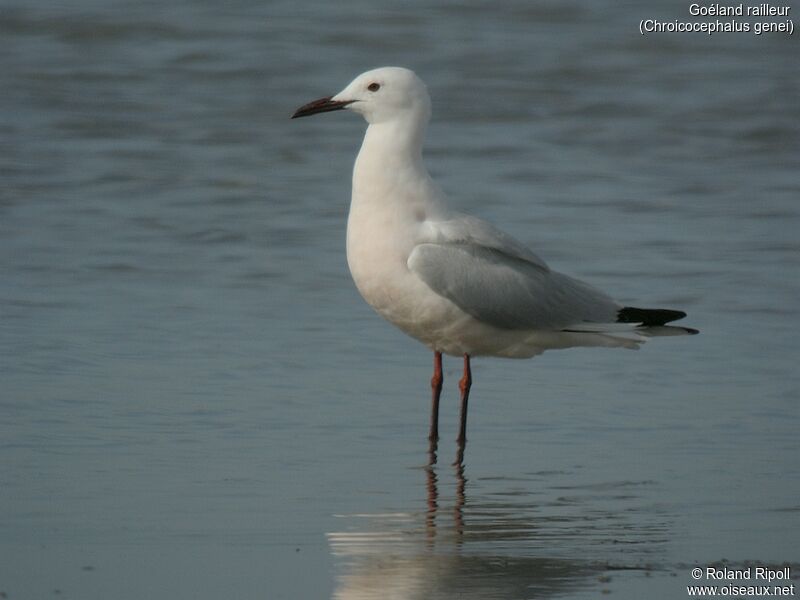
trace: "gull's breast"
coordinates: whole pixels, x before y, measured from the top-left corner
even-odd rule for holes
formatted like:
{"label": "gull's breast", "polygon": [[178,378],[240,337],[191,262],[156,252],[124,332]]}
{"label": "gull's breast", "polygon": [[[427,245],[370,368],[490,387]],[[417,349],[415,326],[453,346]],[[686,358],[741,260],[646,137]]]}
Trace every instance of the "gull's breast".
{"label": "gull's breast", "polygon": [[435,340],[442,335],[438,332],[442,327],[462,318],[464,314],[447,299],[435,293],[415,274],[408,269],[407,261],[416,243],[421,223],[412,210],[406,215],[391,211],[370,210],[362,212],[355,202],[349,215],[347,233],[347,255],[348,265],[355,284],[363,298],[383,317],[405,332],[429,345],[435,345]]}

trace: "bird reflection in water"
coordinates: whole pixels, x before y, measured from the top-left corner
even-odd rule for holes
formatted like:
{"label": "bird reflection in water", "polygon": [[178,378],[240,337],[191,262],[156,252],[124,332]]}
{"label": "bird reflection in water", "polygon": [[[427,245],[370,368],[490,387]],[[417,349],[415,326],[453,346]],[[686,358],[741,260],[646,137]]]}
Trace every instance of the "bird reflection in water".
{"label": "bird reflection in water", "polygon": [[[635,548],[639,561],[663,541],[665,529],[662,514],[647,515],[634,525],[624,517],[625,501],[619,500],[623,489],[629,502],[636,502],[636,488],[651,482],[615,482],[607,484],[557,485],[573,475],[545,472],[529,475],[530,490],[519,489],[525,479],[493,477],[470,482],[462,459],[445,469],[438,465],[436,444],[432,442],[424,470],[425,510],[347,516],[358,520],[350,530],[329,533],[329,541],[339,569],[334,596],[335,600],[400,599],[482,599],[551,597],[585,588],[604,587],[608,569],[648,570],[641,562],[630,564],[630,548]],[[553,491],[557,495],[547,500],[539,486]],[[497,489],[510,483],[512,489]]]}
{"label": "bird reflection in water", "polygon": [[[428,463],[425,468],[426,474],[427,509],[426,518],[426,528],[429,540],[435,539],[436,527],[436,519],[439,505],[438,498],[438,477],[436,471],[438,459],[437,453],[438,449],[436,438],[431,438],[429,442]],[[463,507],[466,501],[465,489],[467,481],[463,462],[465,439],[458,442],[457,458],[453,464],[456,481],[454,511],[454,531],[457,535],[456,542],[460,545],[463,532]]]}

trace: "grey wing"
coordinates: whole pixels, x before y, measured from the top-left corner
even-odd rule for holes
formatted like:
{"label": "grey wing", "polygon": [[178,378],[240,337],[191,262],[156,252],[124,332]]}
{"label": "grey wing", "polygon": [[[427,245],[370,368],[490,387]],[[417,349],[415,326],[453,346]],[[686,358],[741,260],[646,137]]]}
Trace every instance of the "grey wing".
{"label": "grey wing", "polygon": [[421,235],[418,241],[423,243],[428,242],[438,244],[466,244],[479,246],[500,251],[504,254],[526,261],[546,271],[550,269],[545,262],[524,245],[508,234],[498,229],[488,222],[470,215],[455,214],[448,220],[429,222],[427,230]]}
{"label": "grey wing", "polygon": [[476,319],[502,329],[580,330],[582,324],[614,324],[620,305],[600,291],[578,280],[550,270],[530,261],[495,248],[469,243],[423,243],[415,247],[408,260],[408,268],[416,274],[435,292],[451,301]]}

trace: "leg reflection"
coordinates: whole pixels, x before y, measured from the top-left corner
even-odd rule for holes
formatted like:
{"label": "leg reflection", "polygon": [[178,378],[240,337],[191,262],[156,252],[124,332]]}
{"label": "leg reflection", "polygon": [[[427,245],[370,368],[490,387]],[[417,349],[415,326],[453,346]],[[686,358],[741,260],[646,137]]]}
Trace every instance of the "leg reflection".
{"label": "leg reflection", "polygon": [[[438,475],[436,471],[437,457],[437,451],[433,443],[428,455],[428,463],[425,468],[426,478],[426,490],[427,506],[425,523],[428,542],[432,543],[436,536],[436,521],[439,505]],[[458,546],[462,544],[464,532],[464,509],[466,502],[466,483],[465,468],[463,462],[463,447],[459,453],[458,460],[454,464],[455,488],[455,495],[453,513],[453,529]]]}
{"label": "leg reflection", "polygon": [[455,467],[456,487],[456,492],[454,510],[454,524],[458,542],[460,545],[463,541],[464,526],[463,511],[466,501],[466,483],[465,470],[463,462],[463,447],[460,447],[458,459],[454,466]]}
{"label": "leg reflection", "polygon": [[436,442],[432,440],[429,452],[429,461],[425,470],[426,474],[427,507],[426,516],[426,531],[429,542],[432,542],[436,534],[436,515],[438,508],[438,479],[435,468],[437,460],[436,449]]}

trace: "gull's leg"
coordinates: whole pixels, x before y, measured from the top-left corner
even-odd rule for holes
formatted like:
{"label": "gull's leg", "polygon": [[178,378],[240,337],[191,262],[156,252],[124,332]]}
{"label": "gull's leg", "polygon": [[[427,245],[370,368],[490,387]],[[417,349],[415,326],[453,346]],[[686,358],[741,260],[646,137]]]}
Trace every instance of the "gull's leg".
{"label": "gull's leg", "polygon": [[471,386],[472,380],[470,364],[470,358],[468,354],[464,354],[464,368],[463,375],[459,383],[459,388],[461,392],[461,402],[460,423],[459,434],[457,440],[458,444],[463,448],[466,442],[466,431],[467,413],[469,393]]}
{"label": "gull's leg", "polygon": [[431,411],[429,441],[431,442],[431,448],[435,451],[435,445],[439,438],[438,429],[439,401],[443,383],[442,364],[442,356],[441,352],[435,351],[434,356],[434,370],[431,382],[432,396]]}

